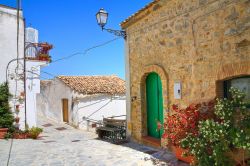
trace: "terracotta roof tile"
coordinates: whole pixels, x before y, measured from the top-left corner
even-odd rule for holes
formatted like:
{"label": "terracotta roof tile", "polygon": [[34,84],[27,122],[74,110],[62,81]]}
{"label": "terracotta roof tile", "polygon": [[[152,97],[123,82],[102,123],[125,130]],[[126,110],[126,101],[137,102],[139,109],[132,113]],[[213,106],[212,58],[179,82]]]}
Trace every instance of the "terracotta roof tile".
{"label": "terracotta roof tile", "polygon": [[52,80],[41,80],[40,83],[41,87],[44,87],[50,84],[51,84]]}
{"label": "terracotta roof tile", "polygon": [[86,94],[98,94],[102,93],[111,94],[125,94],[125,81],[116,76],[58,76],[57,78],[64,82],[67,85],[71,88],[78,92]]}

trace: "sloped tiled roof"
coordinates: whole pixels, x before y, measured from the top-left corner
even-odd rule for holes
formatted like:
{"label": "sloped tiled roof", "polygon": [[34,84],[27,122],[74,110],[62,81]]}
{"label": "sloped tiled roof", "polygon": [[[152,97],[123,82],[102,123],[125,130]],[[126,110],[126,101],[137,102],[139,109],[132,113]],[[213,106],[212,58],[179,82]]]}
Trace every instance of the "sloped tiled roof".
{"label": "sloped tiled roof", "polygon": [[52,81],[53,80],[41,80],[40,83],[41,87],[44,87],[49,85]]}
{"label": "sloped tiled roof", "polygon": [[63,82],[68,86],[74,90],[80,93],[89,94],[100,94],[102,93],[115,95],[113,94],[125,94],[125,81],[120,78],[116,76],[58,76],[57,78],[61,80]]}

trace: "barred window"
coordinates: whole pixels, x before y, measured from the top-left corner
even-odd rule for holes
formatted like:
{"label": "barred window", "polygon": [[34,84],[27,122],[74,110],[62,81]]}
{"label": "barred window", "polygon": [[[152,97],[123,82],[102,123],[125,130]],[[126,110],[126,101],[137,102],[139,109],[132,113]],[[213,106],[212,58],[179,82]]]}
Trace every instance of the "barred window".
{"label": "barred window", "polygon": [[224,81],[224,97],[226,98],[230,98],[229,88],[234,87],[240,90],[246,94],[245,102],[247,102],[247,107],[250,108],[250,76],[248,77],[243,77],[235,78],[230,80]]}

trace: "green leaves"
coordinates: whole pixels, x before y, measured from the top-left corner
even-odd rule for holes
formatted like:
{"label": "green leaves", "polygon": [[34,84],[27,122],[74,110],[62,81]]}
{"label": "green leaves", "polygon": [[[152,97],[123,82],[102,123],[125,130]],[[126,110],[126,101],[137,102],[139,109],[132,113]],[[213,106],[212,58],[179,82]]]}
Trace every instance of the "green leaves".
{"label": "green leaves", "polygon": [[[215,112],[216,118],[203,121],[200,122],[198,128],[199,128],[198,137],[190,134],[185,138],[181,142],[182,147],[190,150],[190,154],[195,156],[197,160],[197,164],[202,166],[219,165],[228,165],[239,164],[239,161],[233,160],[229,157],[228,152],[236,149],[247,150],[250,152],[250,131],[249,127],[250,125],[249,110],[246,109],[246,103],[243,101],[245,96],[242,92],[232,87],[230,90],[232,98],[230,99],[217,99],[217,103],[215,106]],[[244,154],[243,154],[240,162],[244,161]]]}
{"label": "green leaves", "polygon": [[40,133],[43,132],[43,129],[38,127],[32,127],[32,128],[28,130],[29,136],[34,139],[37,139]]}
{"label": "green leaves", "polygon": [[9,103],[8,99],[10,96],[8,86],[6,83],[4,83],[0,85],[0,128],[12,128],[13,122],[14,122],[14,118],[11,112],[10,111]]}

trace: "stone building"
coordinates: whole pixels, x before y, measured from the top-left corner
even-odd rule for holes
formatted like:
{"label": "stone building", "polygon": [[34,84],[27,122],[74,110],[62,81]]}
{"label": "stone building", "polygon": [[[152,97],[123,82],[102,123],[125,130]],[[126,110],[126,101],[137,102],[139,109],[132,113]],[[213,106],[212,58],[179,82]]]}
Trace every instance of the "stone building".
{"label": "stone building", "polygon": [[161,133],[156,131],[156,122],[159,121],[163,122],[165,113],[170,110],[171,104],[178,104],[183,107],[193,103],[205,101],[219,97],[228,97],[228,87],[234,86],[246,92],[248,101],[250,98],[250,0],[154,0],[143,8],[121,23],[122,28],[127,32],[126,44],[127,52],[126,56],[127,86],[127,93],[129,97],[127,110],[128,130],[127,134],[134,140],[141,143],[146,143],[157,146],[164,146],[161,137]]}

